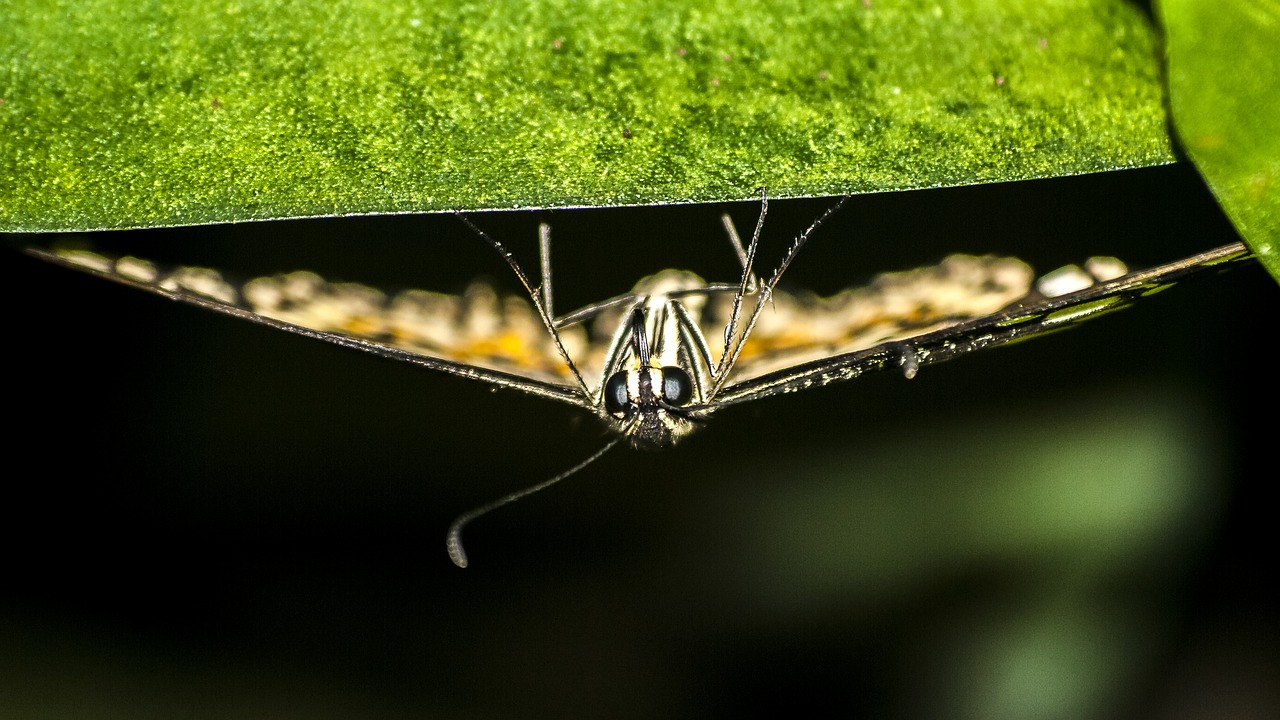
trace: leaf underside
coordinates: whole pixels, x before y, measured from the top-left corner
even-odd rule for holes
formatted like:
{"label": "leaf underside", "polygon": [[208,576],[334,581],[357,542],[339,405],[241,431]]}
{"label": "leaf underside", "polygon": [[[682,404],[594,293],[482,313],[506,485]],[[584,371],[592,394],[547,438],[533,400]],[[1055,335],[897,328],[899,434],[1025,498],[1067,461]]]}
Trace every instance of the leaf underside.
{"label": "leaf underside", "polygon": [[293,217],[527,207],[603,206],[747,199],[764,185],[778,198],[1018,180],[1170,163],[1155,32],[1142,12],[1122,0],[949,0],[926,4],[863,0],[812,3],[734,0],[713,3],[543,0],[495,3],[261,0],[164,2],[9,0],[0,9],[0,230],[25,232],[181,225]]}

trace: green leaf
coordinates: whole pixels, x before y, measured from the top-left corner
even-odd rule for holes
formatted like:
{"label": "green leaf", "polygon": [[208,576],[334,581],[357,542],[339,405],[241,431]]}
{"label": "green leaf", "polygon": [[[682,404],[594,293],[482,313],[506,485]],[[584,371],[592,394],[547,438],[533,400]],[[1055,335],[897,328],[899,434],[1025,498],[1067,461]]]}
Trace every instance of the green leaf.
{"label": "green leaf", "polygon": [[11,0],[0,5],[0,138],[0,230],[33,231],[159,226],[287,217],[540,206],[613,205],[745,199],[765,185],[778,197],[877,191],[1046,177],[1170,162],[1154,33],[1142,13],[1123,0],[945,0],[926,4],[855,0],[815,3],[781,0],[676,1],[548,0],[466,3],[455,0],[391,3],[381,0],[160,0]]}
{"label": "green leaf", "polygon": [[1199,0],[1164,0],[1160,7],[1167,34],[1168,80],[1173,120],[1184,147],[1235,226],[1272,275],[1280,279],[1280,3],[1275,0],[1234,0],[1207,2]]}

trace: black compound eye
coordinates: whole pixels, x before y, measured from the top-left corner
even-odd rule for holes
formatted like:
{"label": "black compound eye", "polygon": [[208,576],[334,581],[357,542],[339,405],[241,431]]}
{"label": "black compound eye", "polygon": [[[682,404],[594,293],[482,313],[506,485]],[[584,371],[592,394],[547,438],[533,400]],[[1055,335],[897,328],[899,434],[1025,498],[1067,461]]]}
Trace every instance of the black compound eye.
{"label": "black compound eye", "polygon": [[626,372],[616,372],[607,380],[604,391],[604,400],[606,411],[612,414],[625,412],[631,403],[628,393]]}
{"label": "black compound eye", "polygon": [[683,369],[673,366],[662,367],[662,398],[668,404],[676,406],[682,406],[688,403],[693,393],[693,385],[690,376]]}

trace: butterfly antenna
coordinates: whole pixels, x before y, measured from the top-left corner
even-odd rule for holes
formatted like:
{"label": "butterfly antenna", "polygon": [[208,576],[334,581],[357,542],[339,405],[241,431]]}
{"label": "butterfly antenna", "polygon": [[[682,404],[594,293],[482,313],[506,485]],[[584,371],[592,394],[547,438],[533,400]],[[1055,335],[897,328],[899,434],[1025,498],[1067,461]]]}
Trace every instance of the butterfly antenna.
{"label": "butterfly antenna", "polygon": [[585,460],[571,468],[545,481],[509,494],[494,501],[463,514],[453,521],[447,533],[446,546],[450,558],[459,568],[467,568],[468,558],[462,544],[461,533],[465,526],[477,518],[505,505],[551,486],[581,470],[597,460],[625,438],[626,434],[620,434]]}
{"label": "butterfly antenna", "polygon": [[721,389],[766,303],[770,302],[772,294],[781,277],[810,236],[815,232],[849,200],[851,196],[844,196],[810,224],[811,225],[795,239],[778,267],[768,281],[763,286],[751,315],[733,347],[731,353],[726,347],[726,355],[722,360],[711,393],[712,397]]}
{"label": "butterfly antenna", "polygon": [[[717,387],[729,363],[730,350],[740,317],[743,300],[750,286],[753,292],[757,284],[752,272],[755,257],[768,208],[767,188],[761,187],[761,210],[748,248],[744,252],[739,242],[735,242],[743,268],[743,272],[738,290],[734,296],[730,318],[724,333],[724,348],[720,360],[714,372]],[[732,234],[736,239],[736,230]]]}
{"label": "butterfly antenna", "polygon": [[[588,388],[579,370],[566,350],[556,329],[554,321],[550,314],[551,293],[549,287],[549,275],[547,271],[549,264],[549,226],[545,233],[548,246],[544,261],[544,289],[541,294],[532,284],[512,254],[497,240],[493,238],[460,213],[455,213],[460,220],[485,241],[502,257],[513,271],[531,299],[545,328],[549,332],[560,355],[571,371],[584,397],[591,397],[591,392]],[[544,234],[540,229],[540,235]]]}

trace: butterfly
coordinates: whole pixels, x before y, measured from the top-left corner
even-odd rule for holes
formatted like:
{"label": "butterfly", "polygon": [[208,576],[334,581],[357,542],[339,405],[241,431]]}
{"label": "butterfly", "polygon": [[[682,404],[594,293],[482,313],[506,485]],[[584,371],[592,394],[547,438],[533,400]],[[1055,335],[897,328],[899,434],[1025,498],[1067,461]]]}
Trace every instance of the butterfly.
{"label": "butterfly", "polygon": [[799,233],[767,278],[756,275],[756,259],[769,200],[762,190],[760,214],[749,242],[743,243],[727,214],[721,220],[741,270],[735,282],[709,282],[689,271],[665,270],[640,280],[630,291],[561,315],[554,310],[550,226],[539,226],[540,280],[536,285],[505,246],[463,215],[458,217],[505,260],[525,291],[525,296],[503,296],[486,283],[476,282],[460,295],[409,289],[392,295],[364,285],[328,281],[306,270],[237,282],[208,267],[165,267],[133,256],[115,257],[89,250],[28,248],[26,252],[46,260],[221,313],[347,347],[572,405],[598,417],[614,437],[588,458],[556,476],[463,514],[450,527],[446,543],[450,558],[461,568],[469,564],[461,539],[462,528],[479,516],[573,475],[625,440],[640,449],[663,449],[692,434],[720,409],[741,403],[852,379],[868,372],[895,368],[911,379],[922,367],[978,350],[1055,331],[1161,291],[1188,274],[1251,257],[1239,242],[1144,271],[1130,272],[1118,259],[1098,258],[1036,278],[1029,265],[1010,257],[951,255],[935,266],[879,275],[868,285],[825,297],[780,289],[779,281],[811,236],[849,199],[842,198]]}

